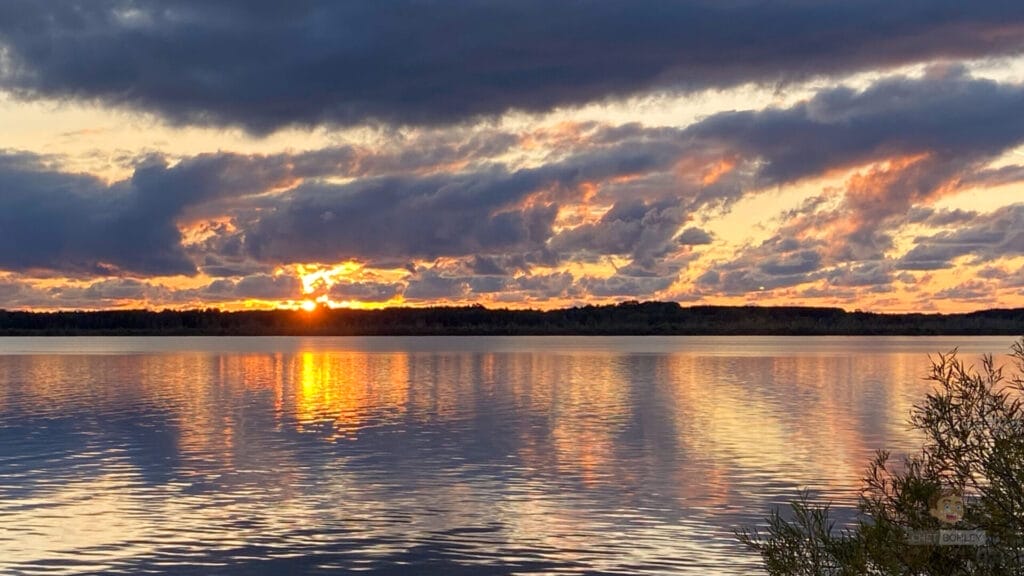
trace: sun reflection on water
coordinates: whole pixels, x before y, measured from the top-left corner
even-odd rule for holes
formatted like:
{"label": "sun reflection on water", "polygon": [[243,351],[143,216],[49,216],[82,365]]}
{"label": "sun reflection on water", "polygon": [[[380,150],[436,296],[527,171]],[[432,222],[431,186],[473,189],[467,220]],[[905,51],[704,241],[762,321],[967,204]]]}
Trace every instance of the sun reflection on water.
{"label": "sun reflection on water", "polygon": [[359,430],[372,418],[395,419],[404,412],[408,399],[408,358],[403,355],[377,356],[355,353],[324,353],[302,352],[294,362],[292,372],[298,384],[295,388],[295,420],[300,429],[316,429],[323,425],[330,426],[330,431],[325,437],[331,440],[355,438]]}

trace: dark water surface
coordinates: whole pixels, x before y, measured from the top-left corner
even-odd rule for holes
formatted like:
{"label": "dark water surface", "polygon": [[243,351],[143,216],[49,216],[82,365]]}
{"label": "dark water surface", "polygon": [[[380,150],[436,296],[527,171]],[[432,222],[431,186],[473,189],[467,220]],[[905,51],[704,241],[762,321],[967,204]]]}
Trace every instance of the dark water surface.
{"label": "dark water surface", "polygon": [[734,543],[733,528],[759,522],[772,503],[786,502],[805,486],[843,510],[852,508],[865,465],[875,449],[912,450],[918,442],[905,425],[912,405],[926,393],[927,355],[960,346],[962,355],[1005,354],[1013,338],[571,337],[459,338],[0,338],[0,574],[630,574],[747,574],[756,570],[757,560]]}

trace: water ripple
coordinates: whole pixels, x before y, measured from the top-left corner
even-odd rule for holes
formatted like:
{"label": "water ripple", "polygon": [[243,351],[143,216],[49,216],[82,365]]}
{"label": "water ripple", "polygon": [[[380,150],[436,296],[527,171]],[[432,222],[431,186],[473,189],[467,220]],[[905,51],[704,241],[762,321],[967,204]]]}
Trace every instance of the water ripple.
{"label": "water ripple", "polygon": [[[771,505],[788,501],[804,486],[850,513],[863,467],[875,448],[908,450],[918,441],[904,426],[910,406],[923,394],[921,340],[903,347],[851,340],[804,341],[797,349],[763,339],[743,340],[730,355],[720,340],[696,339],[129,339],[13,339],[0,343],[0,574],[467,574],[748,574],[758,563],[734,541],[734,527],[759,522]],[[1004,341],[986,343],[997,353]]]}

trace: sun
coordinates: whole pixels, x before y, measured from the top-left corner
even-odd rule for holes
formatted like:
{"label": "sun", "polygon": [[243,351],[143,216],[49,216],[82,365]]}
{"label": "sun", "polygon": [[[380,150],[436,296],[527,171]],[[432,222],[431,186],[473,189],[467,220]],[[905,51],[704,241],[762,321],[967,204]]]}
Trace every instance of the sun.
{"label": "sun", "polygon": [[318,305],[315,301],[311,300],[304,300],[301,304],[301,309],[307,312],[312,312],[316,310]]}

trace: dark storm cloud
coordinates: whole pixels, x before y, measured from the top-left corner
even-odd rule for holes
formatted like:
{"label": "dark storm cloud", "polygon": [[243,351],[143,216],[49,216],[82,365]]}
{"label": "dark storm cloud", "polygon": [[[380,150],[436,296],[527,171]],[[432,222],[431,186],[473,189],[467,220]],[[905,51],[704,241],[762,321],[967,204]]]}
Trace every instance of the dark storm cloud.
{"label": "dark storm cloud", "polygon": [[[172,166],[159,157],[137,159],[131,178],[109,185],[91,176],[63,172],[51,166],[54,160],[34,155],[0,151],[0,270],[47,270],[73,274],[194,274],[197,263],[205,273],[215,276],[246,276],[262,268],[243,252],[243,232],[229,232],[224,223],[207,225],[209,235],[199,242],[185,245],[177,224],[182,220],[240,214],[239,225],[252,224],[255,212],[264,204],[277,202],[256,197],[269,191],[290,187],[304,179],[315,180],[329,175],[350,177],[413,171],[460,161],[472,154],[505,150],[512,135],[490,131],[447,136],[428,135],[400,140],[396,149],[364,150],[342,146],[302,154],[244,155],[225,153],[205,154],[187,158]],[[517,222],[515,212],[496,216],[491,223],[506,226],[505,234],[515,234],[514,226],[543,226],[543,210],[529,214],[534,220]],[[456,135],[468,140],[455,143]]]}
{"label": "dark storm cloud", "polygon": [[5,48],[2,84],[28,98],[39,96],[96,100],[156,112],[176,122],[238,124],[259,132],[293,124],[388,122],[409,123],[446,123],[513,109],[538,111],[658,89],[693,90],[755,82],[783,82],[825,73],[839,73],[922,61],[1016,53],[1024,44],[1024,4],[1005,0],[905,2],[870,0],[778,1],[653,1],[552,2],[548,0],[340,2],[311,0],[283,3],[236,0],[96,0],[89,2],[49,2],[9,0],[0,5],[0,40]]}

